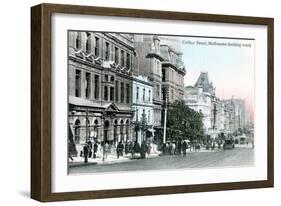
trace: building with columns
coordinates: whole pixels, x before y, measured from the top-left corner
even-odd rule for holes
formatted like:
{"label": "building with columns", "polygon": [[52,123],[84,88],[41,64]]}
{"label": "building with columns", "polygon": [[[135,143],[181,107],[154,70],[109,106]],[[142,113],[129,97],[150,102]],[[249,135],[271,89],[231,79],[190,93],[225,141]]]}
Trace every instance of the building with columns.
{"label": "building with columns", "polygon": [[70,130],[73,134],[74,143],[78,145],[84,143],[88,140],[97,141],[103,143],[107,142],[111,145],[116,145],[119,140],[126,141],[132,137],[132,120],[134,112],[132,108],[132,73],[135,56],[134,42],[131,35],[112,33],[106,33],[74,31],[69,31],[68,58],[68,90],[69,94],[68,99],[69,101],[68,118]]}
{"label": "building with columns", "polygon": [[147,77],[141,76],[134,76],[133,79],[133,109],[135,113],[134,112],[133,125],[133,138],[132,136],[133,141],[137,141],[140,145],[143,141],[145,141],[153,140],[154,131],[153,130],[154,115],[153,114],[153,86],[152,82],[149,81]]}

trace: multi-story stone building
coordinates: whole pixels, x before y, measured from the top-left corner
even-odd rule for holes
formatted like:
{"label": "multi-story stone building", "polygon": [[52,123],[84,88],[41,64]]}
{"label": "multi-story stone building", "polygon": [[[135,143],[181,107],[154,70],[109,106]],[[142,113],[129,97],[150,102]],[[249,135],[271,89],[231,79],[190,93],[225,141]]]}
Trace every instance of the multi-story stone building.
{"label": "multi-story stone building", "polygon": [[168,103],[172,103],[177,100],[183,100],[184,94],[184,77],[186,73],[184,64],[182,60],[182,53],[181,49],[180,42],[177,38],[165,37],[160,37],[160,53],[164,60],[162,63],[162,85],[163,101],[167,101]]}
{"label": "multi-story stone building", "polygon": [[186,72],[182,59],[182,53],[180,47],[180,43],[177,38],[160,36],[152,35],[135,35],[135,47],[137,54],[135,65],[134,75],[139,76],[137,75],[147,76],[149,80],[153,83],[153,100],[154,110],[153,108],[154,123],[153,123],[157,138],[159,139],[163,138],[163,120],[162,115],[164,108],[164,104],[167,100],[168,105],[176,100],[183,99],[184,91],[184,86],[183,79]]}
{"label": "multi-story stone building", "polygon": [[185,95],[184,99],[186,104],[187,105],[192,109],[203,114],[203,122],[206,133],[208,130],[212,130],[216,129],[217,125],[217,99],[215,95],[215,89],[213,85],[209,80],[208,73],[202,72],[198,78],[197,81],[194,86],[187,86],[185,89]]}
{"label": "multi-story stone building", "polygon": [[228,124],[226,124],[225,130],[227,130],[231,132],[235,132],[242,129],[247,127],[248,125],[248,117],[246,109],[245,100],[240,99],[236,99],[232,98],[232,99],[223,100],[219,101],[224,105],[224,110],[228,112],[229,113],[226,120]]}
{"label": "multi-story stone building", "polygon": [[158,36],[154,35],[135,35],[135,47],[137,55],[136,57],[135,66],[133,72],[134,76],[139,76],[139,75],[148,77],[148,78],[153,84],[153,94],[152,98],[154,107],[153,112],[154,120],[153,124],[156,128],[161,126],[161,122],[162,100],[162,61],[164,60],[160,53],[160,40]]}
{"label": "multi-story stone building", "polygon": [[153,140],[153,134],[154,136],[153,128],[153,124],[154,120],[153,115],[153,86],[152,82],[149,81],[147,77],[141,76],[137,76],[133,77],[133,110],[135,111],[133,121],[133,141],[137,141],[140,145],[143,141],[152,140]]}
{"label": "multi-story stone building", "polygon": [[134,63],[135,51],[133,38],[129,35],[114,33],[80,32],[71,31],[69,33],[68,77],[69,107],[69,124],[76,144],[82,144],[91,139],[102,142],[107,142],[112,145],[116,145],[117,141],[130,139],[132,135],[132,120],[134,111],[132,109],[132,72]]}
{"label": "multi-story stone building", "polygon": [[227,104],[223,101],[219,100],[217,103],[217,129],[221,132],[227,133],[231,132],[233,123],[232,112],[232,106]]}

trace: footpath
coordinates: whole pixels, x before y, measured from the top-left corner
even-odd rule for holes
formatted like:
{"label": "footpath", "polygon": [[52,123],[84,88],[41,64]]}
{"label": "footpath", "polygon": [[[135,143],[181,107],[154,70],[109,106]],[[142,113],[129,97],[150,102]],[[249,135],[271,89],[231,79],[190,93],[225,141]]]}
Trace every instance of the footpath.
{"label": "footpath", "polygon": [[[126,162],[135,161],[141,158],[139,153],[134,154],[134,157],[132,157],[131,153],[130,153],[126,155],[124,154],[118,158],[117,157],[116,153],[114,154],[109,154],[108,153],[107,158],[103,158],[103,154],[98,155],[97,158],[89,157],[87,163],[84,162],[84,157],[76,156],[78,157],[72,157],[73,160],[69,159],[69,166],[72,167],[94,165],[112,164]],[[217,147],[213,149],[207,149],[201,146],[200,150],[193,150],[187,149],[187,154],[192,153],[203,153],[218,152],[223,150],[223,148],[218,149]],[[164,155],[161,152],[155,151],[150,154],[151,155],[146,155],[146,159],[152,158],[156,158],[160,156],[167,156],[170,154]],[[235,145],[235,148],[252,148],[252,145],[248,144],[250,145]]]}
{"label": "footpath", "polygon": [[[88,158],[88,162],[86,164],[84,161],[84,157],[73,157],[72,156],[73,160],[69,159],[69,165],[70,167],[92,165],[99,164],[97,165],[108,164],[113,164],[117,163],[133,161],[136,160],[141,159],[140,154],[134,154],[134,156],[133,158],[130,152],[129,154],[121,156],[120,155],[118,159],[116,154],[114,155],[108,154],[106,159],[101,156],[96,157],[98,158]],[[145,159],[154,158],[155,158],[159,156],[161,154],[159,153],[154,153],[149,155],[146,155]]]}

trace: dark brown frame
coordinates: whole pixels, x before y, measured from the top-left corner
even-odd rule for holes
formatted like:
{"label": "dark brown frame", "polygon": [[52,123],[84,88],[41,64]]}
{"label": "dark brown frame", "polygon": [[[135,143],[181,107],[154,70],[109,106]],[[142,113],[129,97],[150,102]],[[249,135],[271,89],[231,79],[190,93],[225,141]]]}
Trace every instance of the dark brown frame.
{"label": "dark brown frame", "polygon": [[[235,16],[178,12],[143,10],[84,6],[49,4],[41,4],[31,8],[31,198],[44,202],[53,201],[74,200],[100,198],[166,194],[213,191],[241,189],[260,188],[273,187],[274,183],[274,72],[273,68],[274,38],[274,18],[249,17]],[[268,45],[267,50],[268,58],[267,66],[268,94],[267,98],[268,104],[268,125],[267,138],[268,143],[267,152],[267,180],[261,181],[252,181],[193,185],[169,186],[127,189],[122,189],[56,193],[52,193],[51,188],[51,122],[52,118],[51,113],[51,100],[52,96],[51,91],[51,17],[53,13],[61,13],[87,15],[92,15],[146,18],[211,22],[233,23],[257,25],[263,25],[267,26],[267,41]]]}

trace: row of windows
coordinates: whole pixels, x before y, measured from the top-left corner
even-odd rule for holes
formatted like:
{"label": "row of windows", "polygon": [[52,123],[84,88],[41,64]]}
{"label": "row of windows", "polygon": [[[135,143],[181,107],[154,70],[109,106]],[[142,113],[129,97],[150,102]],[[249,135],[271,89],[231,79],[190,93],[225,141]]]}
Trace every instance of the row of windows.
{"label": "row of windows", "polygon": [[150,110],[148,110],[146,115],[145,110],[146,109],[142,109],[142,113],[140,114],[139,115],[139,110],[137,107],[135,112],[136,112],[135,116],[136,114],[136,122],[143,121],[144,121],[145,118],[148,124],[149,123],[151,122],[151,114]]}
{"label": "row of windows", "polygon": [[[116,142],[117,142],[118,138],[117,137],[117,128],[119,125],[120,131],[120,135],[122,140],[124,140],[125,134],[127,138],[129,135],[129,131],[130,127],[128,119],[125,124],[123,120],[120,121],[120,125],[117,124],[117,120],[114,121],[113,130],[113,137],[114,137],[113,141]],[[76,120],[74,124],[74,139],[75,143],[80,143],[81,137],[81,131],[83,128],[81,125],[80,120]],[[86,134],[84,135],[88,136],[90,131],[94,131],[95,132],[94,136],[96,137],[94,138],[100,138],[101,132],[100,134],[101,129],[97,119],[95,121],[93,126],[90,126],[90,124],[89,120],[86,120],[88,125],[91,128],[88,130],[86,130]],[[104,132],[107,132],[109,128],[109,121],[105,121]]]}
{"label": "row of windows", "polygon": [[[77,97],[81,97],[81,72],[80,70],[76,70],[75,73],[75,96]],[[85,74],[85,96],[86,98],[90,98],[91,90],[91,73],[87,72]],[[94,99],[98,99],[99,97],[99,82],[100,76],[98,75],[94,75],[94,91],[93,93]]]}
{"label": "row of windows", "polygon": [[[130,90],[130,84],[125,84],[124,82],[120,82],[116,80],[115,82],[115,86],[108,86],[106,85],[102,88],[104,89],[103,94],[103,100],[106,101],[112,101],[124,103],[130,103],[130,95],[131,97]],[[79,70],[75,70],[75,96],[77,97],[81,97],[81,71]],[[91,94],[91,82],[92,84],[91,77],[91,73],[87,72],[85,72],[85,96],[88,100],[89,99]],[[93,98],[95,99],[99,99],[100,91],[100,76],[98,75],[94,75],[94,85]],[[120,87],[120,101],[119,98],[119,85]],[[114,83],[114,77],[111,77],[111,79]],[[108,75],[104,75],[107,76],[108,79]]]}
{"label": "row of windows", "polygon": [[170,81],[180,84],[183,84],[183,76],[176,72],[173,71],[175,70],[171,70],[170,77],[171,78],[166,77],[168,76],[168,73],[166,69],[164,67],[162,70],[162,81],[165,82],[163,81],[168,81],[170,78]]}
{"label": "row of windows", "polygon": [[[114,46],[114,59],[112,59],[116,64],[120,64],[123,67],[125,67],[129,69],[131,68],[131,58],[132,58],[130,54],[121,49],[116,46]],[[101,43],[101,39],[98,37],[94,37],[94,49],[92,49],[92,37],[90,33],[88,32],[87,31],[86,48],[86,53],[89,53],[87,54],[94,52],[94,55],[99,57],[102,56],[100,53],[102,47]],[[111,60],[111,53],[113,53],[113,51],[111,49],[111,45],[109,42],[105,42],[105,46],[104,59],[107,61]],[[81,49],[82,47],[82,39],[80,31],[76,37],[75,46],[77,49]],[[126,59],[126,63],[125,61]]]}
{"label": "row of windows", "polygon": [[[142,95],[142,101],[146,101],[146,97],[145,99],[146,94],[146,90],[147,89],[143,88]],[[136,98],[137,102],[139,99],[139,95],[140,91],[139,92],[139,87],[136,87]],[[150,103],[151,99],[151,90],[147,91],[149,92],[148,95],[148,100]]]}

